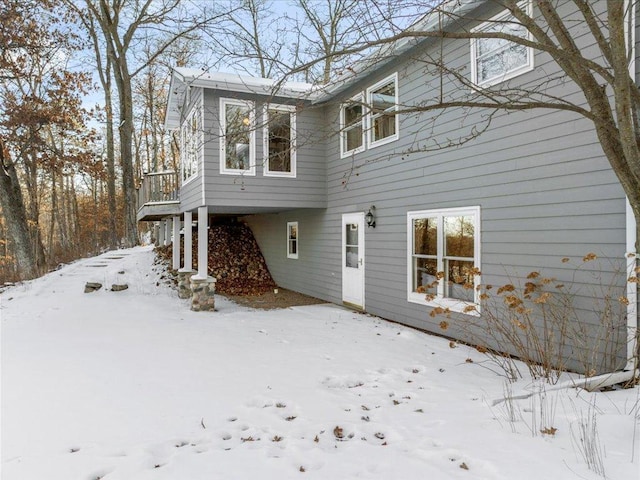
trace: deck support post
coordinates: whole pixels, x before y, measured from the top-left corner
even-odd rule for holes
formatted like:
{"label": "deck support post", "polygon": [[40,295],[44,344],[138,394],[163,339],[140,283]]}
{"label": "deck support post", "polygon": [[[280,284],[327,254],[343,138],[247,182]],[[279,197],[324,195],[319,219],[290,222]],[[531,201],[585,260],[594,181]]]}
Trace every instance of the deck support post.
{"label": "deck support post", "polygon": [[183,226],[184,232],[184,242],[183,267],[178,270],[178,297],[184,299],[191,298],[192,294],[190,282],[191,277],[196,273],[192,268],[193,259],[192,212],[188,211],[184,213],[184,222]]}
{"label": "deck support post", "polygon": [[157,246],[164,246],[165,244],[166,231],[165,227],[165,223],[164,219],[159,221],[158,231]]}
{"label": "deck support post", "polygon": [[180,226],[181,221],[179,216],[174,216],[172,221],[173,227],[172,257],[172,269],[177,271],[180,267],[180,243],[181,245],[180,236]]}
{"label": "deck support post", "polygon": [[170,218],[165,220],[164,221],[164,231],[165,229],[164,238],[164,246],[166,246],[170,245],[171,241],[172,220]]}
{"label": "deck support post", "polygon": [[213,311],[215,308],[215,287],[216,279],[212,277],[208,276],[208,209],[206,206],[198,207],[198,273],[190,277],[190,285],[192,293],[192,301],[191,310],[198,311]]}

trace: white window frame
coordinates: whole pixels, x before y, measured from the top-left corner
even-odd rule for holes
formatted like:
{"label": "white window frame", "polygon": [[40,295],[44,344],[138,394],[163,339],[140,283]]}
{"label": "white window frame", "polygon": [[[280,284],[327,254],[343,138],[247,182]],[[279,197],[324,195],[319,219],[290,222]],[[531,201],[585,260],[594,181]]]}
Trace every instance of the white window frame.
{"label": "white window frame", "polygon": [[[527,62],[524,64],[511,70],[483,81],[479,81],[478,77],[477,58],[477,38],[472,38],[470,42],[471,76],[471,81],[476,85],[486,87],[498,84],[533,70],[535,53],[533,47],[525,47],[528,55]],[[515,20],[509,11],[510,10],[506,10],[471,30],[472,33],[495,30],[495,22],[503,22],[511,19]],[[528,15],[532,15],[532,5],[530,0],[526,0],[518,5],[521,7],[525,7]],[[531,34],[527,31],[526,39],[531,40]],[[508,47],[504,47],[496,51],[501,51]]]}
{"label": "white window frame", "polygon": [[[341,104],[340,111],[340,124],[339,122],[340,133],[339,137],[340,145],[341,158],[344,158],[353,154],[361,152],[366,149],[366,108],[364,102],[365,96],[364,92],[359,92],[358,94],[352,97],[345,103]],[[361,146],[350,150],[345,150],[346,138],[347,132],[357,126],[360,123],[362,133]],[[362,109],[362,114],[360,122],[357,122],[349,126],[346,125],[345,113],[345,109],[354,103],[359,104]]]}
{"label": "white window frame", "polygon": [[[299,259],[299,232],[298,221],[295,222],[287,222],[286,238],[287,258],[294,259]],[[292,227],[295,227],[296,236],[292,241],[291,237],[291,231]],[[291,251],[291,241],[295,242],[296,247],[294,252]]]}
{"label": "white window frame", "polygon": [[[219,137],[220,147],[220,174],[231,175],[248,175],[255,176],[256,172],[255,160],[256,156],[255,121],[255,105],[253,101],[240,100],[224,98],[220,98],[220,133]],[[249,111],[249,120],[251,127],[249,134],[249,169],[232,169],[226,167],[226,105],[232,105],[246,107]]]}
{"label": "white window frame", "polygon": [[399,136],[399,115],[395,114],[394,116],[395,124],[395,133],[391,135],[378,140],[373,140],[374,122],[376,118],[385,114],[373,114],[371,106],[373,105],[372,98],[372,94],[374,91],[387,84],[393,82],[395,91],[395,99],[394,106],[385,110],[385,112],[393,111],[397,112],[399,103],[398,74],[396,72],[373,85],[367,88],[366,93],[368,108],[367,107],[366,121],[367,139],[369,148],[373,148],[398,140]]}
{"label": "white window frame", "polygon": [[407,298],[409,302],[433,307],[440,307],[452,311],[474,316],[480,316],[479,291],[480,279],[479,275],[474,276],[474,302],[451,298],[444,296],[444,278],[439,280],[435,298],[427,300],[427,294],[413,291],[413,262],[414,242],[413,221],[417,219],[437,217],[438,221],[437,254],[437,271],[444,271],[444,254],[443,217],[448,216],[474,216],[474,267],[480,271],[481,267],[481,260],[480,249],[481,243],[480,236],[481,214],[479,205],[469,207],[437,209],[407,212]]}
{"label": "white window frame", "polygon": [[[180,175],[181,185],[185,185],[198,176],[199,166],[203,151],[203,112],[202,103],[194,106],[186,117],[180,128]],[[189,169],[190,174],[186,176]],[[194,130],[194,121],[196,122]],[[187,164],[190,168],[186,168]]]}
{"label": "white window frame", "polygon": [[[296,123],[297,118],[296,107],[288,105],[266,104],[263,108],[263,144],[264,176],[279,177],[286,177],[295,178],[297,174],[296,165],[297,154]],[[269,110],[280,112],[288,112],[290,115],[290,172],[270,171],[269,154]]]}

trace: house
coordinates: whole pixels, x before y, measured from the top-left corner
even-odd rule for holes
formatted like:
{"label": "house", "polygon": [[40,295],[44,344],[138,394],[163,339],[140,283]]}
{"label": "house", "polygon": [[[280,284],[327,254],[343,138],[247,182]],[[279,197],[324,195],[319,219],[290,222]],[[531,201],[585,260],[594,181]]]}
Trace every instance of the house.
{"label": "house", "polygon": [[[497,287],[504,285],[531,287],[537,274],[549,279],[547,289],[561,292],[572,307],[561,312],[533,310],[523,304],[519,312],[533,323],[519,325],[525,338],[534,330],[539,347],[554,350],[555,360],[570,369],[589,373],[628,369],[636,347],[637,303],[635,284],[627,283],[629,257],[634,255],[635,223],[622,189],[600,147],[591,123],[573,112],[548,109],[509,112],[459,107],[429,112],[409,112],[407,108],[435,101],[442,94],[457,95],[450,75],[461,75],[471,86],[525,86],[548,80],[546,94],[573,100],[581,95],[544,52],[494,40],[428,38],[399,40],[356,68],[354,73],[322,90],[306,85],[179,68],[173,70],[165,126],[180,131],[181,159],[178,196],[163,196],[152,201],[151,192],[176,190],[166,174],[156,173],[146,177],[138,220],[173,220],[174,239],[179,235],[181,221],[188,225],[197,218],[200,238],[205,238],[208,218],[231,215],[250,225],[275,280],[280,286],[411,326],[515,354],[521,353],[488,329],[491,303],[483,304],[483,295],[493,295],[505,321],[517,324],[521,319]],[[448,1],[455,15],[429,15],[416,27],[427,31],[442,23],[450,29],[495,29],[483,19],[510,20],[508,15],[496,2]],[[193,281],[207,285],[206,244],[198,245],[199,269]],[[174,267],[190,273],[192,260],[174,248]],[[433,65],[443,58],[450,76],[433,74]],[[544,302],[538,293],[528,300],[536,310]],[[185,229],[185,243],[191,245],[191,229]],[[629,298],[628,305],[611,299]]]}

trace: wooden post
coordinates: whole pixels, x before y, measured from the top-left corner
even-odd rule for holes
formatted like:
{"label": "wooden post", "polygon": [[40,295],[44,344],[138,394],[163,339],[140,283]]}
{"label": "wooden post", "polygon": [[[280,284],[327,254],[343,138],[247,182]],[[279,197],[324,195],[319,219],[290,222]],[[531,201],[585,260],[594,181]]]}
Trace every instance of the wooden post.
{"label": "wooden post", "polygon": [[204,206],[198,208],[198,273],[197,275],[199,279],[206,279],[208,276],[208,208]]}
{"label": "wooden post", "polygon": [[173,216],[173,235],[172,258],[172,266],[173,270],[178,270],[180,267],[180,216]]}
{"label": "wooden post", "polygon": [[159,224],[158,233],[158,238],[157,242],[158,246],[164,246],[165,244],[166,232],[165,220],[160,220]]}
{"label": "wooden post", "polygon": [[192,298],[191,309],[195,311],[211,311],[215,310],[215,287],[216,279],[212,277],[208,276],[208,208],[204,206],[198,208],[198,274],[190,277],[190,286],[192,293]]}
{"label": "wooden post", "polygon": [[192,211],[184,212],[184,250],[183,269],[181,270],[188,271],[192,271],[192,258],[193,254],[192,245]]}
{"label": "wooden post", "polygon": [[164,220],[165,233],[164,242],[164,246],[168,246],[171,242],[171,232],[172,230],[171,225],[172,221],[171,219],[168,219]]}

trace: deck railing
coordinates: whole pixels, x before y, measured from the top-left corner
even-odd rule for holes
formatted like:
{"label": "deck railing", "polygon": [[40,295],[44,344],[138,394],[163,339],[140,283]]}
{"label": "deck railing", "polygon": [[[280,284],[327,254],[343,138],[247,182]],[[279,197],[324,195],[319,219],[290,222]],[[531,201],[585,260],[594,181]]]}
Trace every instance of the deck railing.
{"label": "deck railing", "polygon": [[173,171],[164,171],[160,172],[145,173],[143,177],[141,186],[138,193],[139,207],[152,203],[178,202],[178,195],[179,185],[177,172]]}

